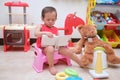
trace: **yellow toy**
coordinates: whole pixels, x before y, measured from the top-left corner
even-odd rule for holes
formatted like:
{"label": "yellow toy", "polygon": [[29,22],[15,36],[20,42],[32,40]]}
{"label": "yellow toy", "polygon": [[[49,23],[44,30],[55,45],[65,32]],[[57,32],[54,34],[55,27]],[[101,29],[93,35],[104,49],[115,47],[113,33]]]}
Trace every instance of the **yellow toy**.
{"label": "yellow toy", "polygon": [[[94,77],[92,78],[106,78],[110,75],[108,73],[103,70],[103,65],[108,65],[107,64],[107,61],[104,48],[100,47],[96,47],[94,50],[95,52],[93,53],[97,55],[93,56],[97,58],[96,59],[95,66],[93,70],[89,70],[90,74]],[[108,66],[104,66],[106,67]],[[105,64],[103,64],[103,63],[104,63]]]}
{"label": "yellow toy", "polygon": [[64,72],[61,72],[57,73],[55,77],[56,79],[57,80],[64,80],[69,76]]}

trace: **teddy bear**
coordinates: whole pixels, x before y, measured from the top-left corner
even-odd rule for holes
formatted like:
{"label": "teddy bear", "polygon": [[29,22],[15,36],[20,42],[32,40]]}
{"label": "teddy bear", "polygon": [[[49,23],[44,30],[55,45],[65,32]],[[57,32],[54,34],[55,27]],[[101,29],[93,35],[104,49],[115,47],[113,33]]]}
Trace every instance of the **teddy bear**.
{"label": "teddy bear", "polygon": [[78,31],[79,31],[81,35],[81,39],[78,41],[74,47],[75,54],[76,53],[81,53],[82,51],[83,45],[84,47],[84,56],[83,54],[80,58],[80,66],[82,67],[86,67],[90,64],[92,63],[93,59],[94,48],[97,47],[102,47],[104,48],[106,52],[105,52],[107,55],[107,61],[110,63],[115,64],[119,64],[120,62],[120,58],[116,56],[113,49],[110,44],[99,39],[101,38],[97,37],[97,30],[95,25],[79,25],[78,27]]}

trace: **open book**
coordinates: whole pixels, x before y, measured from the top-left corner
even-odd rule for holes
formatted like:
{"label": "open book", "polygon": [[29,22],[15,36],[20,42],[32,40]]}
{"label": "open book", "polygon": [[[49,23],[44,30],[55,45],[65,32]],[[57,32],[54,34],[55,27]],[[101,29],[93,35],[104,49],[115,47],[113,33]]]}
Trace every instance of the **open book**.
{"label": "open book", "polygon": [[47,37],[49,36],[43,35],[42,38],[41,42],[41,46],[44,47],[50,45],[52,45],[56,47],[63,46],[67,46],[68,45],[68,41],[71,39],[71,35],[67,35],[55,36],[52,38]]}

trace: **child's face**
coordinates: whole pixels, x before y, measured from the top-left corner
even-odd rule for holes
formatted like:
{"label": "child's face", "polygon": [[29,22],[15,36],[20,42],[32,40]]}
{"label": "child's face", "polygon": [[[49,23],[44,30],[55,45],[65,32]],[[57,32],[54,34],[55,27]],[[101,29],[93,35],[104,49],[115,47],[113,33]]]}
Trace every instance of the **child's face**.
{"label": "child's face", "polygon": [[45,13],[45,15],[43,19],[42,19],[47,26],[51,27],[55,24],[56,18],[56,13],[54,12],[47,12],[49,13]]}

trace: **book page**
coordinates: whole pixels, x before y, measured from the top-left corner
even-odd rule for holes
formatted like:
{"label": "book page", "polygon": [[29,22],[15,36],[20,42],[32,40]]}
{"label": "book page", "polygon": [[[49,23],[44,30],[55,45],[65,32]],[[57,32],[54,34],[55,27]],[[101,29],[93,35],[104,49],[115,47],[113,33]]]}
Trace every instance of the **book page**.
{"label": "book page", "polygon": [[55,44],[56,47],[63,46],[67,46],[70,39],[71,39],[71,35],[62,35],[64,36],[59,36],[57,39],[56,46]]}
{"label": "book page", "polygon": [[68,41],[72,38],[71,37],[70,35],[56,36],[52,37],[54,38],[49,38],[48,36],[44,35],[42,36],[41,45],[43,47],[47,47],[45,46],[51,45],[56,47],[63,46],[67,46],[68,45]]}
{"label": "book page", "polygon": [[49,45],[53,45],[51,46],[55,45],[55,43],[57,39],[57,37],[49,38],[48,36],[44,35],[42,35],[41,46],[44,47],[48,46]]}

